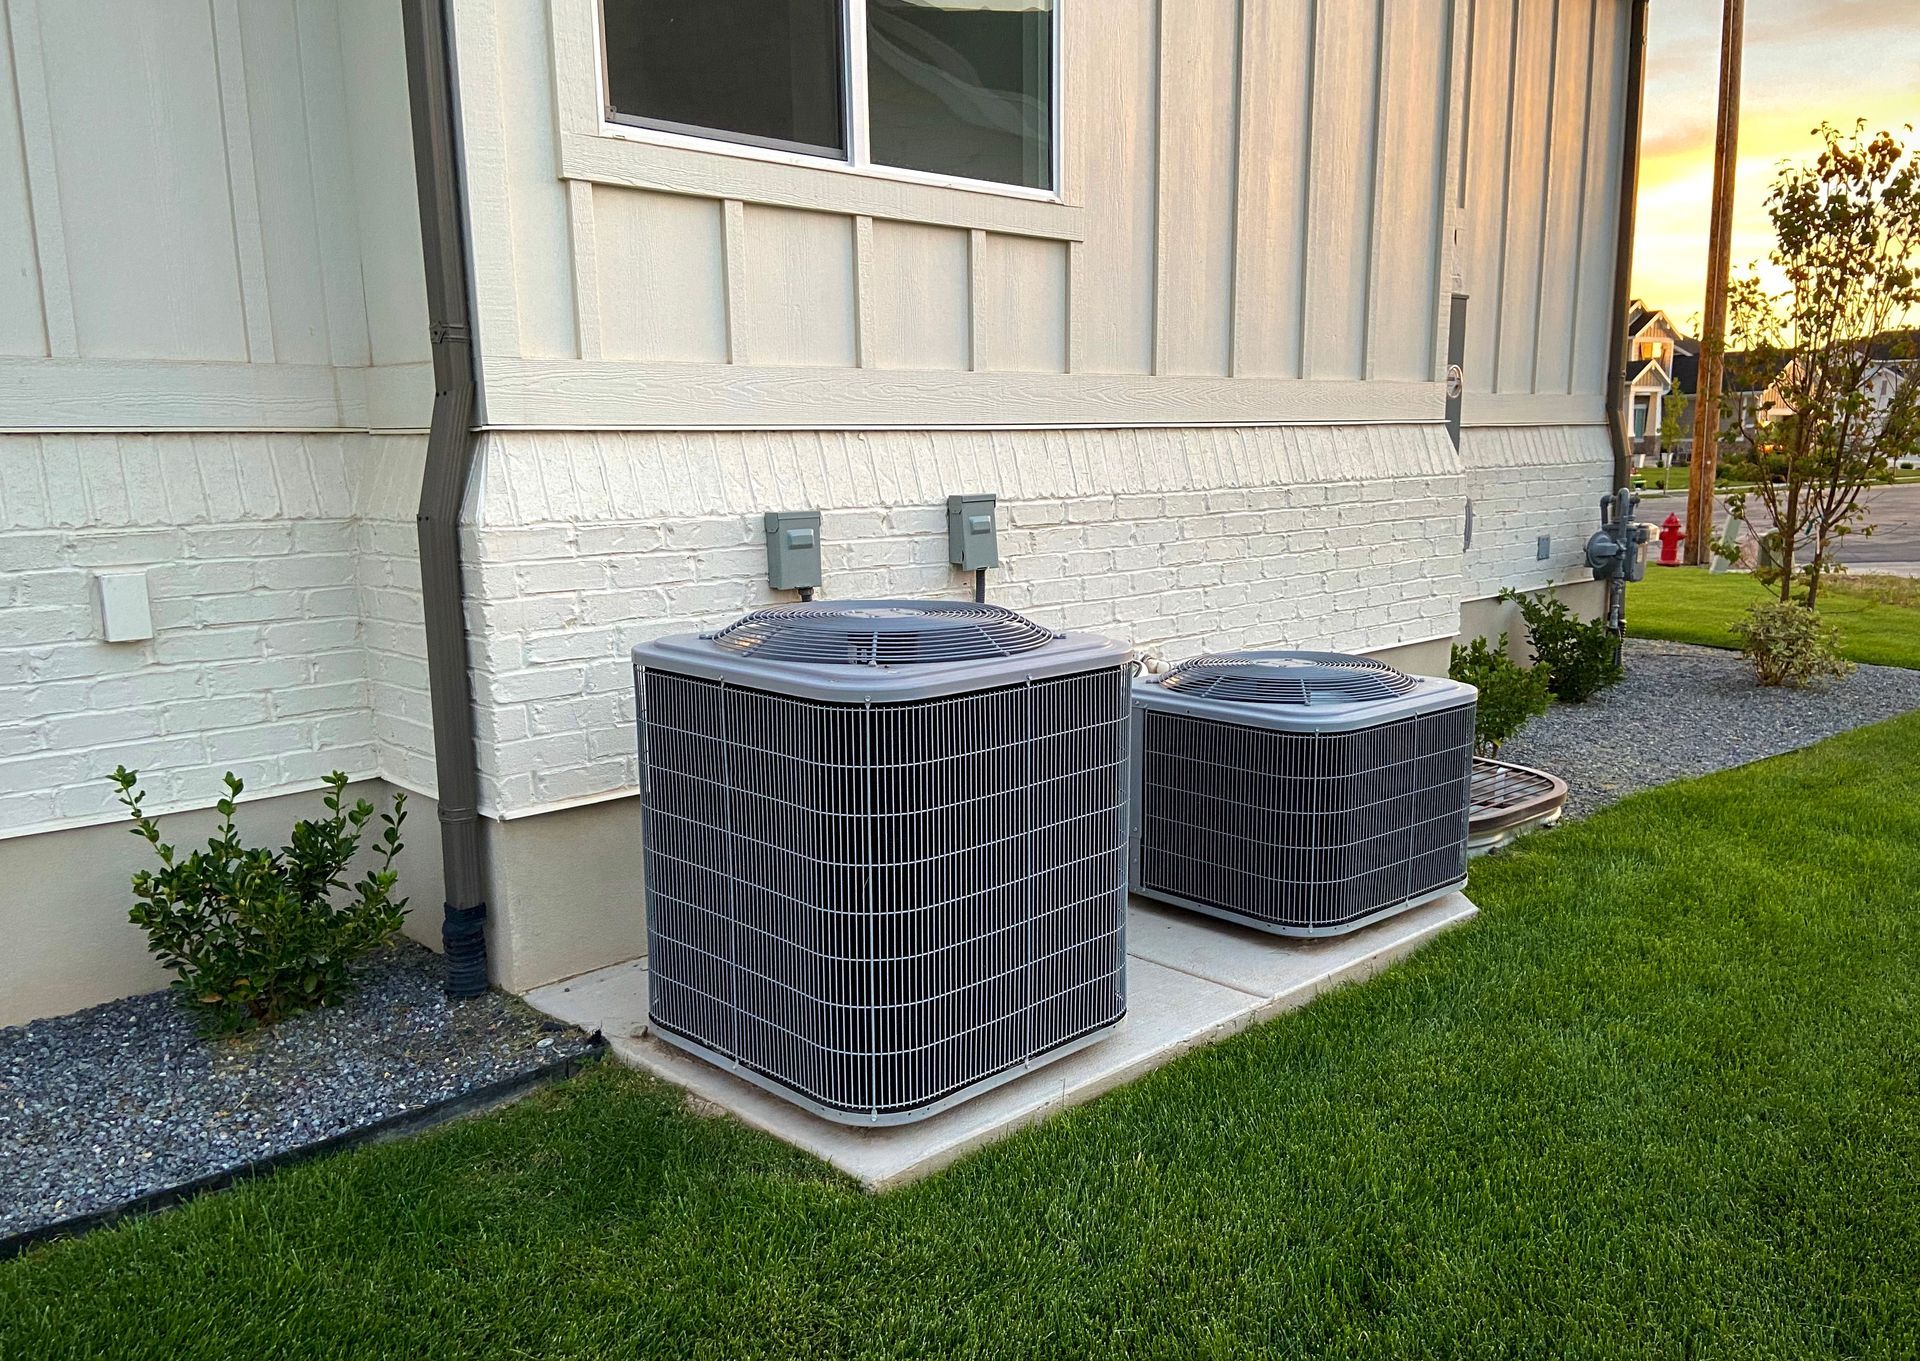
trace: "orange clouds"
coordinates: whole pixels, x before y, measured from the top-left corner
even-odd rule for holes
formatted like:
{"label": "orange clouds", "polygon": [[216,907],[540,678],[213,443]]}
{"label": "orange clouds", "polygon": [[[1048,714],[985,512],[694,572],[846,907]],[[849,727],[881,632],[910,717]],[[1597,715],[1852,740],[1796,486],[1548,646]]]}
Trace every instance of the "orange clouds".
{"label": "orange clouds", "polygon": [[[1876,0],[1749,0],[1733,240],[1736,271],[1752,261],[1764,265],[1773,238],[1763,203],[1779,162],[1809,158],[1815,145],[1808,131],[1824,119],[1844,128],[1863,117],[1874,130],[1920,123],[1920,28],[1907,6]],[[1669,0],[1651,10],[1648,73],[1633,284],[1635,293],[1689,325],[1703,304],[1712,175],[1713,113],[1717,75],[1719,0]]]}

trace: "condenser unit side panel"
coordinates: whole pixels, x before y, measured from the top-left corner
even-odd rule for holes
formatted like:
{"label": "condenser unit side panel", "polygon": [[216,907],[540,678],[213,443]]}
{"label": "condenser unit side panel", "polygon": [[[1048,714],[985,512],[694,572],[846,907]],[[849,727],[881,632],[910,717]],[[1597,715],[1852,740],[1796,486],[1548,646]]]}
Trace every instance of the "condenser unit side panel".
{"label": "condenser unit side panel", "polygon": [[1115,666],[901,704],[832,703],[652,668],[640,672],[646,771],[650,952],[655,1024],[683,1042],[832,1118],[875,1123],[922,1118],[955,1097],[1113,1025],[1124,1013],[1126,669]]}
{"label": "condenser unit side panel", "polygon": [[1464,882],[1464,834],[1474,706],[1443,694],[1446,708],[1413,713],[1365,728],[1295,731],[1279,722],[1239,723],[1195,715],[1191,706],[1137,705],[1131,860],[1136,891],[1284,934],[1336,935],[1458,887]]}

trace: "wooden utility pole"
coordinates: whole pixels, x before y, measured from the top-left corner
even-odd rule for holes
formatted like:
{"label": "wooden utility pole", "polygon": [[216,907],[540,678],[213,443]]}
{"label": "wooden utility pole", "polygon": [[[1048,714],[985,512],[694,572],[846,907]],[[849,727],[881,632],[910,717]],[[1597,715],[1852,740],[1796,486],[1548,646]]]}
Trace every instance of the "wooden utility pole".
{"label": "wooden utility pole", "polygon": [[1715,488],[1728,285],[1731,268],[1731,233],[1737,151],[1745,0],[1724,0],[1708,265],[1696,399],[1694,436],[1686,524],[1685,560],[1692,565],[1703,565],[1710,559],[1715,517]]}

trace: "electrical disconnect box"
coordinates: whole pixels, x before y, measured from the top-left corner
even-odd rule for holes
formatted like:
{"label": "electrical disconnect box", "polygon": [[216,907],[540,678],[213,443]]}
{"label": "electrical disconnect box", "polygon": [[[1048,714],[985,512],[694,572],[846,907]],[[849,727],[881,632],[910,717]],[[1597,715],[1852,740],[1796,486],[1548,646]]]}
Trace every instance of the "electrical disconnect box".
{"label": "electrical disconnect box", "polygon": [[767,512],[764,518],[766,536],[769,586],[777,590],[811,591],[820,585],[822,577],[820,542],[821,515],[816,511]]}
{"label": "electrical disconnect box", "polygon": [[950,495],[947,503],[950,561],[955,566],[968,571],[999,567],[996,521],[996,497],[992,494]]}

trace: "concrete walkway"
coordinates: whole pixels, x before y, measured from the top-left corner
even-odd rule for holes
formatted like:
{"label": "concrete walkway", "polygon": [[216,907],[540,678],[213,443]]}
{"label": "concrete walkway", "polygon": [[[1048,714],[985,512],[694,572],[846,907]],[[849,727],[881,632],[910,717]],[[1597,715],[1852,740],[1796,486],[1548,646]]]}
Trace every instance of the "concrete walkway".
{"label": "concrete walkway", "polygon": [[1318,941],[1291,941],[1136,901],[1129,915],[1129,1015],[1114,1032],[1088,1047],[923,1122],[884,1128],[854,1128],[822,1119],[648,1035],[645,960],[632,961],[534,989],[526,1001],[560,1020],[603,1035],[620,1061],[670,1081],[752,1126],[809,1151],[878,1192],[929,1174],[975,1149],[1115,1088],[1188,1051],[1305,1004],[1332,987],[1371,976],[1450,928],[1470,920],[1478,911],[1464,895],[1453,894],[1344,937]]}

